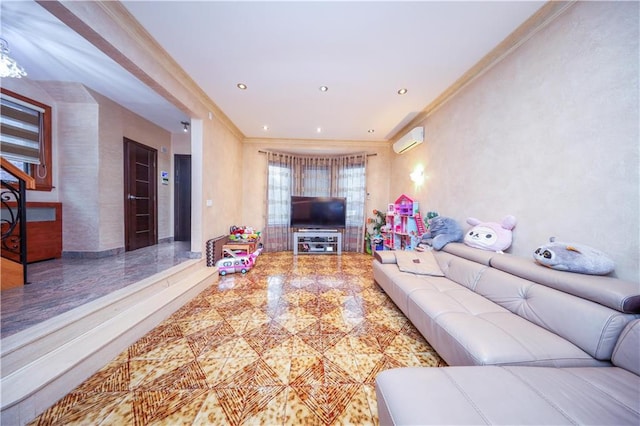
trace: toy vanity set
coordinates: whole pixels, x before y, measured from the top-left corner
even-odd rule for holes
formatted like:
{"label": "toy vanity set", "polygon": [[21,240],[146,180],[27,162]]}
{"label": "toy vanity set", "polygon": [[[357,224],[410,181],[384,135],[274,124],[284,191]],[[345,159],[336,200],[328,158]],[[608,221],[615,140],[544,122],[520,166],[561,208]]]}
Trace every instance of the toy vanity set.
{"label": "toy vanity set", "polygon": [[262,251],[262,245],[260,242],[260,232],[250,227],[240,226],[232,226],[230,229],[229,242],[222,247],[223,254],[223,258],[217,261],[215,265],[218,269],[219,275],[223,276],[233,273],[240,273],[245,274],[255,266],[258,257]]}

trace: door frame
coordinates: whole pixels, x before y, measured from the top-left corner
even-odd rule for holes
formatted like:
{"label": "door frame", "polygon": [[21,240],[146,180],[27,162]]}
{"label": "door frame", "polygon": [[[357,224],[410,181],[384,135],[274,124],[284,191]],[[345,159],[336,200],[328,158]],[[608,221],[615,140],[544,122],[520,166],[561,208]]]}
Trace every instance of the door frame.
{"label": "door frame", "polygon": [[[174,154],[174,241],[191,241],[191,175],[191,154]],[[188,211],[188,220],[189,226],[184,235],[178,232],[179,228],[178,224],[179,220],[183,219],[183,216],[187,216],[183,209],[186,207]],[[183,167],[185,159],[189,162],[189,171],[188,176],[185,176],[185,171]],[[183,194],[188,188],[188,198]]]}
{"label": "door frame", "polygon": [[[129,218],[131,214],[129,195],[131,166],[130,147],[135,146],[142,148],[148,151],[152,154],[152,164],[149,185],[150,192],[149,197],[153,200],[151,209],[153,225],[151,227],[150,243],[148,246],[156,245],[158,242],[158,202],[157,195],[158,191],[157,184],[157,149],[137,142],[123,136],[123,160],[124,164],[123,177],[123,184],[124,190],[123,194],[124,204],[124,227],[125,251],[131,251],[131,232],[129,222]],[[143,247],[136,247],[135,249]]]}

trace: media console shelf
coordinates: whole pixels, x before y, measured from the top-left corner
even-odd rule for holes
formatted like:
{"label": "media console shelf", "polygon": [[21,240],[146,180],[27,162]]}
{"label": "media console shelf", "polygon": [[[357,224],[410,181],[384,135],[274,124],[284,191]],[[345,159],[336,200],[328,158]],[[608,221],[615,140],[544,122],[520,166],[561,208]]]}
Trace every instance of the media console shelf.
{"label": "media console shelf", "polygon": [[303,254],[334,254],[341,255],[342,251],[342,232],[305,231],[303,232],[294,232],[294,255]]}

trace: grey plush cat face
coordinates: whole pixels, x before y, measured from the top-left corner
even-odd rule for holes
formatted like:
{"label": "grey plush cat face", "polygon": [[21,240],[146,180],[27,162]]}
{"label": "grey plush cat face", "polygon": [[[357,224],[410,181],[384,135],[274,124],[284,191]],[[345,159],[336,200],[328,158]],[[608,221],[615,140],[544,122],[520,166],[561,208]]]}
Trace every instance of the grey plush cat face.
{"label": "grey plush cat face", "polygon": [[536,249],[534,253],[534,259],[539,263],[546,266],[552,266],[556,264],[556,259],[557,257],[554,248],[550,246],[541,246]]}

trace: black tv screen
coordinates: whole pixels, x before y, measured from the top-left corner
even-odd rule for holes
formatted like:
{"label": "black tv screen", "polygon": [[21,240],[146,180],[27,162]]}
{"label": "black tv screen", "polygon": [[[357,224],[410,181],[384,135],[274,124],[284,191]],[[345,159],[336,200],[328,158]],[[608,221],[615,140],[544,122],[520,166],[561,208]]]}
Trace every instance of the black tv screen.
{"label": "black tv screen", "polygon": [[345,228],[346,222],[346,198],[332,197],[313,197],[291,196],[291,228],[298,228],[325,229],[341,229]]}

